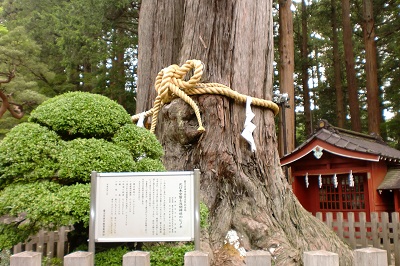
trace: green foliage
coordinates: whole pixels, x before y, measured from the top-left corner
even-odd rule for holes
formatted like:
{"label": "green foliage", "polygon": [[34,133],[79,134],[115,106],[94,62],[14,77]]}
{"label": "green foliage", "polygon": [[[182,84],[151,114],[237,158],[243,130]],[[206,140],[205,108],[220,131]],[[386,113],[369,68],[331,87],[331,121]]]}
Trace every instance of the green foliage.
{"label": "green foliage", "polygon": [[127,124],[119,129],[115,134],[113,138],[113,142],[129,150],[135,160],[137,160],[143,157],[152,158],[160,158],[163,154],[163,148],[157,140],[154,134],[148,134],[148,130],[144,128],[138,127],[133,124]]}
{"label": "green foliage", "polygon": [[122,106],[104,96],[82,92],[70,92],[47,100],[31,113],[30,121],[44,125],[55,131],[65,139],[80,137],[111,138],[120,127],[128,123],[131,123],[129,114],[124,110]]}
{"label": "green foliage", "polygon": [[118,266],[122,265],[123,254],[124,256],[129,250],[125,247],[116,247],[118,248],[113,248],[102,252],[96,253],[95,260],[95,265],[98,266]]}
{"label": "green foliage", "polygon": [[[131,122],[128,114],[121,106],[103,96],[80,92],[64,94],[47,101],[37,108],[30,120],[13,128],[0,143],[0,216],[7,215],[14,220],[9,223],[0,223],[0,248],[7,248],[24,241],[30,236],[35,234],[41,229],[51,229],[67,225],[75,225],[76,235],[82,236],[86,235],[89,221],[90,201],[90,175],[91,171],[108,172],[131,172],[136,170],[145,171],[165,171],[160,159],[163,150],[151,132],[139,129],[134,126],[128,126]],[[143,149],[136,151],[129,147],[131,139],[135,143],[143,142],[146,146],[137,145],[135,149]],[[117,137],[112,142],[115,132],[119,132]],[[68,133],[68,137],[56,133]],[[78,240],[73,246],[80,245]],[[60,131],[53,131],[54,127]]]}
{"label": "green foliage", "polygon": [[10,250],[6,249],[2,249],[0,252],[0,266],[9,266],[10,264],[10,258],[11,254]]}
{"label": "green foliage", "polygon": [[203,229],[207,229],[209,226],[209,220],[208,222],[209,216],[209,210],[205,203],[201,202],[200,203],[200,227]]}
{"label": "green foliage", "polygon": [[2,141],[0,147],[0,188],[10,182],[28,181],[54,176],[55,172],[58,168],[58,164],[55,158],[58,150],[60,139],[56,134],[45,127],[32,123],[23,123],[12,129]]}
{"label": "green foliage", "polygon": [[398,112],[395,116],[388,121],[386,123],[386,127],[389,140],[389,146],[390,144],[393,148],[400,149],[400,112]]}
{"label": "green foliage", "polygon": [[35,80],[44,87],[46,95],[53,96],[64,92],[82,90],[102,94],[116,100],[131,112],[135,111],[135,98],[137,51],[137,36],[139,5],[139,1],[120,1],[106,0],[88,1],[74,0],[68,1],[36,0],[33,5],[31,0],[23,0],[19,1],[3,1],[4,11],[1,18],[7,28],[11,30],[22,25],[26,29],[28,37],[42,46],[38,51],[40,62],[44,62],[54,75],[53,79],[43,81],[41,73],[37,73]]}
{"label": "green foliage", "polygon": [[22,117],[21,119],[17,119],[11,116],[12,115],[8,112],[6,112],[1,119],[0,134],[0,142],[8,133],[13,127],[21,123],[27,122],[27,116]]}
{"label": "green foliage", "polygon": [[79,184],[68,186],[63,186],[57,183],[49,181],[40,181],[26,184],[13,184],[0,191],[0,216],[7,215],[14,217],[18,217],[15,222],[7,224],[0,223],[0,242],[2,248],[9,248],[16,243],[23,241],[28,237],[43,228],[55,229],[59,227],[73,224],[79,221],[83,221],[87,227],[89,220],[90,192],[90,184]]}
{"label": "green foliage", "polygon": [[59,258],[55,257],[51,258],[47,257],[44,257],[42,260],[42,261],[41,265],[44,266],[62,266],[63,264],[63,260]]}
{"label": "green foliage", "polygon": [[136,172],[156,172],[165,171],[165,168],[160,159],[142,158],[144,159],[139,160],[136,165]]}
{"label": "green foliage", "polygon": [[184,257],[185,253],[194,250],[194,244],[190,243],[175,245],[177,244],[162,243],[164,244],[144,246],[144,250],[150,252],[150,264],[153,266],[184,266]]}
{"label": "green foliage", "polygon": [[65,143],[59,151],[57,157],[60,166],[58,176],[63,179],[69,179],[68,183],[77,181],[82,182],[90,182],[90,171],[107,172],[128,172],[133,170],[135,163],[129,152],[125,149],[109,142],[103,139],[82,139],[78,138]]}
{"label": "green foliage", "polygon": [[[30,112],[39,105],[48,99],[45,95],[40,93],[33,89],[36,89],[34,88],[28,89],[27,87],[28,83],[25,83],[26,87],[23,91],[19,91],[14,93],[14,101],[18,103],[30,103],[24,105],[24,112]],[[16,84],[17,86],[20,84]]]}
{"label": "green foliage", "polygon": [[[6,95],[10,95],[9,101],[23,106],[24,115],[28,115],[32,109],[39,105],[47,97],[39,91],[39,85],[46,88],[53,77],[53,73],[40,61],[39,56],[41,48],[29,35],[23,26],[18,26],[4,32],[0,25],[0,76],[1,80],[6,80],[6,75],[12,71],[15,71],[15,77],[8,83],[2,84],[2,89]],[[3,120],[0,124],[0,131],[6,133],[10,128],[22,122],[21,120],[13,119],[8,119],[7,123],[3,124]],[[8,111],[3,118],[7,117]]]}

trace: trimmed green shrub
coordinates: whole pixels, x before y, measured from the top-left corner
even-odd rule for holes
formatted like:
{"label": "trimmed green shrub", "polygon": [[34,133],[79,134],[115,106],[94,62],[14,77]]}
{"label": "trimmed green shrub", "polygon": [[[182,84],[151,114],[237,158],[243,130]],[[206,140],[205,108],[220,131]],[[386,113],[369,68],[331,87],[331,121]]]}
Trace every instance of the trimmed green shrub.
{"label": "trimmed green shrub", "polygon": [[9,223],[0,223],[0,250],[24,241],[41,229],[54,228],[65,225],[74,225],[75,230],[70,234],[70,246],[74,247],[87,242],[87,234],[90,206],[90,177],[92,171],[107,172],[163,171],[165,167],[161,164],[162,148],[153,134],[144,129],[139,129],[131,123],[129,114],[118,104],[103,96],[82,92],[71,92],[49,99],[32,112],[29,122],[18,125],[10,131],[0,143],[0,216],[7,215],[16,221]]}
{"label": "trimmed green shrub", "polygon": [[102,139],[82,139],[78,138],[64,143],[57,156],[60,166],[58,174],[59,178],[64,179],[68,179],[68,183],[77,181],[82,182],[89,182],[91,171],[106,172],[127,172],[135,170],[135,163],[129,151],[119,146]]}
{"label": "trimmed green shrub", "polygon": [[142,159],[136,163],[136,167],[135,171],[138,172],[158,172],[165,171],[165,168],[161,161],[158,159],[144,158]]}
{"label": "trimmed green shrub", "polygon": [[115,134],[112,141],[118,145],[125,148],[130,151],[134,159],[138,160],[143,157],[157,159],[164,155],[163,149],[154,134],[149,134],[148,130],[144,128],[138,127],[133,124],[127,124],[120,128]]}
{"label": "trimmed green shrub", "polygon": [[70,225],[82,220],[87,226],[89,221],[90,197],[90,184],[78,184],[70,186],[63,186],[54,182],[48,181],[37,181],[37,182],[25,184],[14,184],[7,186],[4,190],[0,191],[0,216],[7,215],[14,217],[18,217],[15,222],[9,223],[0,223],[0,242],[2,248],[9,248],[16,243],[24,241],[31,235],[43,228],[57,229],[59,226]]}
{"label": "trimmed green shrub", "polygon": [[119,128],[126,124],[131,123],[130,116],[122,106],[108,98],[104,96],[85,92],[70,92],[50,99],[46,101],[36,108],[31,114],[29,121],[43,125],[56,132],[64,139],[71,139],[79,137],[88,138],[101,138],[110,139]]}
{"label": "trimmed green shrub", "polygon": [[55,176],[58,167],[58,163],[56,157],[60,142],[60,138],[56,133],[49,130],[45,127],[32,123],[22,123],[11,130],[2,141],[0,147],[0,189],[9,182],[26,182]]}

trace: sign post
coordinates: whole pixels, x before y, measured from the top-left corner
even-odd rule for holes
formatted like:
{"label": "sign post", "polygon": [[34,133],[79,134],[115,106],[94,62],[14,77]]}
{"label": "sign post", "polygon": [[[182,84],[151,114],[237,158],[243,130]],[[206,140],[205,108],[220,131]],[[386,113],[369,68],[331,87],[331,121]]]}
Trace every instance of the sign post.
{"label": "sign post", "polygon": [[95,242],[149,242],[172,241],[194,241],[196,250],[200,250],[200,216],[199,203],[200,171],[197,169],[193,171],[161,172],[106,173],[91,172],[91,192],[89,238],[89,251],[95,253]]}

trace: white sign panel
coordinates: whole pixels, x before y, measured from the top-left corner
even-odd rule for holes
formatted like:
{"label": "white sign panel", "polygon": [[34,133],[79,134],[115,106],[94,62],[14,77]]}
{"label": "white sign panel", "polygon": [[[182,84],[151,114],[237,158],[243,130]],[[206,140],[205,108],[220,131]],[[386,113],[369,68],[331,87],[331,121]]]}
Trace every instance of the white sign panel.
{"label": "white sign panel", "polygon": [[94,208],[95,227],[94,237],[96,242],[135,242],[158,241],[190,241],[194,239],[194,172],[152,172],[150,173],[97,173],[96,185],[96,194]]}

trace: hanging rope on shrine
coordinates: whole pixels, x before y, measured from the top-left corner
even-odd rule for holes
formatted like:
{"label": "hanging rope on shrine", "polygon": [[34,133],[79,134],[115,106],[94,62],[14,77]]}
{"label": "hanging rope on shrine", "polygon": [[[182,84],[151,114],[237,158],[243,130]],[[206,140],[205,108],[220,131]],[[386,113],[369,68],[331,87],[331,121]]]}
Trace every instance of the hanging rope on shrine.
{"label": "hanging rope on shrine", "polygon": [[[241,94],[222,84],[216,83],[199,83],[203,73],[203,63],[199,60],[189,60],[181,66],[175,65],[175,64],[165,68],[158,73],[155,83],[155,88],[158,94],[156,98],[152,109],[142,113],[132,116],[132,121],[137,122],[142,117],[152,116],[152,122],[150,131],[154,133],[158,118],[158,113],[163,104],[170,103],[175,98],[179,97],[191,106],[195,112],[199,126],[198,131],[205,131],[204,127],[203,127],[199,109],[197,105],[188,95],[213,94],[223,95],[231,98],[238,102],[246,103],[247,98],[248,96]],[[257,98],[252,98],[251,104],[257,106],[268,108],[272,110],[275,116],[279,111],[278,105],[271,101]],[[191,70],[195,71],[188,81],[184,81],[185,75]]]}

